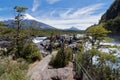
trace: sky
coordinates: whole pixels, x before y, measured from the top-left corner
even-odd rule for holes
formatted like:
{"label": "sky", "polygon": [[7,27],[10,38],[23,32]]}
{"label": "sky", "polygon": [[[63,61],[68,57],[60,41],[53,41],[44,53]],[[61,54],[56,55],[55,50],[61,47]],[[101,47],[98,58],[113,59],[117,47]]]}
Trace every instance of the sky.
{"label": "sky", "polygon": [[42,22],[52,26],[60,29],[64,29],[72,27],[75,27],[79,29],[84,30],[90,26],[94,24],[97,24],[101,17],[106,11],[113,2],[115,0],[1,0],[0,3],[0,20],[6,20],[14,18],[14,17],[16,14],[13,8],[17,5],[20,6],[24,6],[28,8],[28,10],[24,13],[27,14],[28,14],[32,16],[38,20]]}

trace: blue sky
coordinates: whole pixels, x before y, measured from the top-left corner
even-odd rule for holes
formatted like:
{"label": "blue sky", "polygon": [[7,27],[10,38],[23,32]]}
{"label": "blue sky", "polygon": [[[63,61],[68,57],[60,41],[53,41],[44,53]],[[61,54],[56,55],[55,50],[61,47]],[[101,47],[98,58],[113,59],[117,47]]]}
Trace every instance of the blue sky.
{"label": "blue sky", "polygon": [[91,25],[97,23],[100,19],[101,15],[107,10],[114,0],[1,0],[0,5],[0,20],[4,20],[14,18],[15,14],[14,10],[13,9],[14,6],[18,5],[27,7],[29,9],[25,12],[28,14],[32,16],[38,20],[45,23],[50,25],[54,27],[63,29],[68,28],[73,26],[78,28],[81,29],[85,29]]}

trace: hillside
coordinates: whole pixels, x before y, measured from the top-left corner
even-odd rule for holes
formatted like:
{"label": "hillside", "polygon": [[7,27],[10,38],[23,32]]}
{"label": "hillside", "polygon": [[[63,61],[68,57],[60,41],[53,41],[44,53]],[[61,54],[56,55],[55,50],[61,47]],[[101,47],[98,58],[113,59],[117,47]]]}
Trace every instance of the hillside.
{"label": "hillside", "polygon": [[100,23],[105,23],[105,25],[104,25],[107,29],[112,31],[112,33],[119,33],[120,31],[120,0],[115,0],[108,10],[107,10],[105,14],[103,14],[103,16],[101,18]]}

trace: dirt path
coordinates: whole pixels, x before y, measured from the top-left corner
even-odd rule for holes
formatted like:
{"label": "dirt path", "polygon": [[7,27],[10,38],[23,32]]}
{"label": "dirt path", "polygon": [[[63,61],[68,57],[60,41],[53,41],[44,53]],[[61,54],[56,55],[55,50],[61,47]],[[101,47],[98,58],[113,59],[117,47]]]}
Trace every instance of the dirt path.
{"label": "dirt path", "polygon": [[[41,73],[46,69],[47,69],[49,63],[51,59],[52,55],[49,55],[44,58],[39,62],[37,63],[39,64],[37,64],[33,67],[28,70],[28,76],[30,76],[31,80],[41,80],[42,76],[41,78]],[[52,53],[53,55],[57,53],[57,51],[55,51]]]}

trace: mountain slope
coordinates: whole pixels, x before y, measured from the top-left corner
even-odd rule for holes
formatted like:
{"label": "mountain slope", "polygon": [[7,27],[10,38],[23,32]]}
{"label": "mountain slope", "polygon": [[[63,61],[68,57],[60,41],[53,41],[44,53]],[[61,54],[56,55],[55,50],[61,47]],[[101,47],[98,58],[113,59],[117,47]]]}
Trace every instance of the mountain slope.
{"label": "mountain slope", "polygon": [[105,22],[111,19],[114,19],[118,16],[120,16],[120,0],[115,0],[108,10],[106,12],[102,17],[100,21],[101,22]]}
{"label": "mountain slope", "polygon": [[105,23],[104,26],[105,28],[111,31],[113,31],[111,32],[116,34],[117,32],[117,34],[120,33],[120,0],[115,0],[108,10],[106,12],[101,18],[100,23]]}
{"label": "mountain slope", "polygon": [[[35,18],[28,14],[25,14],[25,15],[21,21],[22,25],[22,28],[26,28],[31,27],[35,29],[57,29],[51,26],[41,22]],[[16,28],[18,26],[14,24],[14,20],[7,20],[3,22],[8,25],[10,27]]]}

